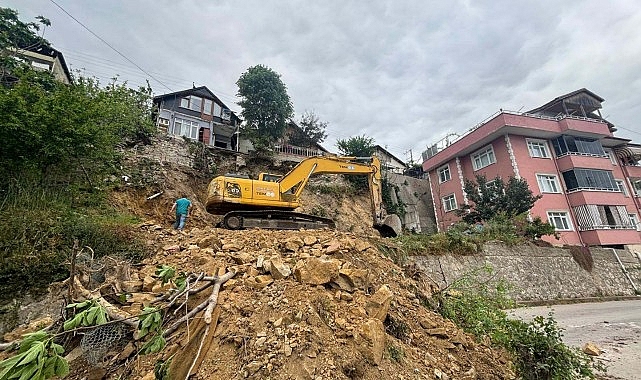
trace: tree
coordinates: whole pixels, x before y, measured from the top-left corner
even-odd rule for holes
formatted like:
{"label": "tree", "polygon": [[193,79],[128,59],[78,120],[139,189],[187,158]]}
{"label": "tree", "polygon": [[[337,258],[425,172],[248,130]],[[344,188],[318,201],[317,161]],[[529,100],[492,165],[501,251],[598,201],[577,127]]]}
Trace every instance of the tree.
{"label": "tree", "polygon": [[314,111],[305,111],[303,114],[299,123],[300,129],[296,129],[288,141],[293,145],[304,147],[310,147],[314,144],[320,144],[327,136],[326,130],[328,123],[320,120]]}
{"label": "tree", "polygon": [[501,177],[497,177],[489,182],[484,175],[476,175],[476,182],[468,179],[464,179],[464,190],[469,200],[473,202],[473,206],[467,205],[463,205],[457,213],[466,223],[475,223],[481,221],[487,221],[498,215],[503,215],[509,218],[525,213],[531,209],[536,201],[542,197],[541,195],[534,196],[525,179],[518,179],[511,176],[506,184]]}
{"label": "tree", "polygon": [[258,150],[269,148],[275,140],[283,136],[288,121],[293,115],[293,107],[285,85],[280,79],[280,75],[268,67],[261,65],[257,65],[247,69],[240,77],[237,82],[239,89],[237,95],[242,99],[238,103],[243,109],[241,114],[246,124],[243,129]]}
{"label": "tree", "polygon": [[357,136],[351,137],[347,139],[339,139],[336,144],[338,149],[341,154],[346,156],[365,157],[371,157],[374,152],[375,147],[373,138],[367,137],[364,135],[362,136]]}
{"label": "tree", "polygon": [[15,74],[19,70],[24,70],[29,66],[19,60],[15,59],[17,49],[31,49],[43,46],[50,46],[49,42],[37,33],[42,26],[50,26],[51,24],[49,20],[41,16],[36,17],[39,23],[33,22],[25,23],[19,20],[17,11],[8,8],[4,8],[0,7],[0,82],[3,84],[13,83]]}
{"label": "tree", "polygon": [[[363,157],[371,157],[374,151],[374,142],[373,138],[368,137],[364,136],[356,136],[345,139],[339,139],[336,144],[341,154],[346,156]],[[368,186],[368,181],[366,177],[362,176],[345,176],[347,181],[351,182],[356,189],[366,189]]]}

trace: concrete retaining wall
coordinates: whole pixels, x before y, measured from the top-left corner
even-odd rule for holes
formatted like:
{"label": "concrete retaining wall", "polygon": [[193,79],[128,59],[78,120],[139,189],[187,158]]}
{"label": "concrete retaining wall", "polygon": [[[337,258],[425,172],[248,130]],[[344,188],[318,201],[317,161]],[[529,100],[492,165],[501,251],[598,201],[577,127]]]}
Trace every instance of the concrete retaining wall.
{"label": "concrete retaining wall", "polygon": [[[509,247],[501,244],[487,244],[482,255],[471,256],[417,256],[413,258],[420,268],[441,285],[449,285],[457,279],[487,265],[492,267],[497,279],[503,279],[511,284],[510,296],[519,301],[545,301],[557,299],[567,299],[634,295],[635,291],[618,262],[613,249],[595,248],[590,249],[593,259],[593,269],[589,272],[581,267],[573,258],[569,250],[560,248],[547,248],[532,246]],[[635,254],[627,250],[615,250],[637,289],[641,290],[641,262]]]}

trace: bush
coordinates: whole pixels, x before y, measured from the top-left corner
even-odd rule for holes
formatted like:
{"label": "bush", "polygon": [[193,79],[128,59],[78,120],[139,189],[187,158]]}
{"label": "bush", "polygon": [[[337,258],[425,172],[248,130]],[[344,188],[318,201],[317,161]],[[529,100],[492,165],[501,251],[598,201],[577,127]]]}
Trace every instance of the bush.
{"label": "bush", "polygon": [[[594,370],[603,370],[602,366],[593,363],[590,358],[578,350],[567,347],[562,341],[562,332],[551,315],[546,318],[540,316],[529,322],[509,319],[503,309],[514,305],[507,295],[508,287],[501,280],[490,285],[487,278],[479,278],[478,272],[464,277],[452,285],[449,290],[440,295],[440,305],[437,310],[440,314],[449,319],[479,340],[488,340],[492,345],[504,348],[512,354],[517,372],[520,378],[528,380],[543,379],[566,379],[595,378]],[[486,277],[492,274],[490,268],[483,268]]]}

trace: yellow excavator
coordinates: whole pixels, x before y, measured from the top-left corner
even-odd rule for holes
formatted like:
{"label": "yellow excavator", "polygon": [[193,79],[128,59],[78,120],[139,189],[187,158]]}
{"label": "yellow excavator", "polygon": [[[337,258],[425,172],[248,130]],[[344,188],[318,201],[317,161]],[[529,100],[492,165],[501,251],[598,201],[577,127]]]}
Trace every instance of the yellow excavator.
{"label": "yellow excavator", "polygon": [[331,219],[292,211],[300,206],[300,196],[312,175],[321,174],[367,175],[371,197],[371,210],[373,218],[373,226],[385,237],[396,236],[401,233],[401,222],[396,214],[386,215],[382,202],[382,184],[380,160],[376,157],[317,156],[304,159],[285,175],[261,173],[256,181],[245,176],[232,174],[215,177],[208,186],[206,208],[209,213],[225,216],[219,226],[230,229],[239,229],[255,227],[270,229],[314,229],[327,227],[334,228],[336,224]]}

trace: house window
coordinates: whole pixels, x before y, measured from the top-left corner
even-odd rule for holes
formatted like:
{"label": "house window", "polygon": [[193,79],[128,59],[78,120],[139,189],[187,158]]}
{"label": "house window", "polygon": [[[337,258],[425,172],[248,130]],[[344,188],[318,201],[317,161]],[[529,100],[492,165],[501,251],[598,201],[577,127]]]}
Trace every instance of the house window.
{"label": "house window", "polygon": [[613,165],[617,165],[617,161],[614,152],[613,153],[612,149],[605,149],[605,152],[608,156],[610,160]]}
{"label": "house window", "polygon": [[199,126],[198,122],[177,118],[174,121],[173,128],[170,128],[170,134],[177,136],[184,136],[193,139],[198,139]]}
{"label": "house window", "polygon": [[201,111],[202,101],[203,99],[199,97],[193,96],[191,96],[190,99],[190,107],[188,107],[192,110],[200,112]]}
{"label": "house window", "polygon": [[554,226],[556,231],[572,231],[570,220],[567,212],[563,211],[548,211],[547,214],[549,223]]}
{"label": "house window", "polygon": [[548,150],[547,143],[542,140],[532,140],[528,139],[527,144],[530,156],[536,158],[549,158],[550,156]]}
{"label": "house window", "polygon": [[561,193],[560,188],[557,177],[555,175],[537,174],[537,180],[541,193]]}
{"label": "house window", "polygon": [[636,214],[628,214],[630,221],[630,222],[636,231],[641,231],[641,224]]}
{"label": "house window", "polygon": [[207,115],[211,115],[212,113],[212,100],[208,99],[204,99],[203,113]]}
{"label": "house window", "polygon": [[628,193],[623,180],[615,180],[615,181],[620,192],[626,197],[628,197]]}
{"label": "house window", "polygon": [[185,98],[181,98],[180,103],[180,107],[185,108],[189,108],[190,98],[188,97],[183,97]]}
{"label": "house window", "polygon": [[451,175],[449,167],[449,165],[447,165],[438,169],[439,183],[442,183],[450,180],[451,179]]}
{"label": "house window", "polygon": [[218,103],[214,103],[213,107],[213,116],[221,117],[222,108]]}
{"label": "house window", "polygon": [[611,171],[591,169],[574,169],[562,173],[565,184],[568,191],[577,190],[590,190],[613,191],[620,191],[615,181]]}
{"label": "house window", "polygon": [[457,209],[457,205],[455,195],[451,194],[442,198],[444,210],[447,212]]}
{"label": "house window", "polygon": [[474,170],[478,170],[488,166],[496,162],[496,161],[492,146],[489,146],[477,152],[472,155],[471,157]]}

